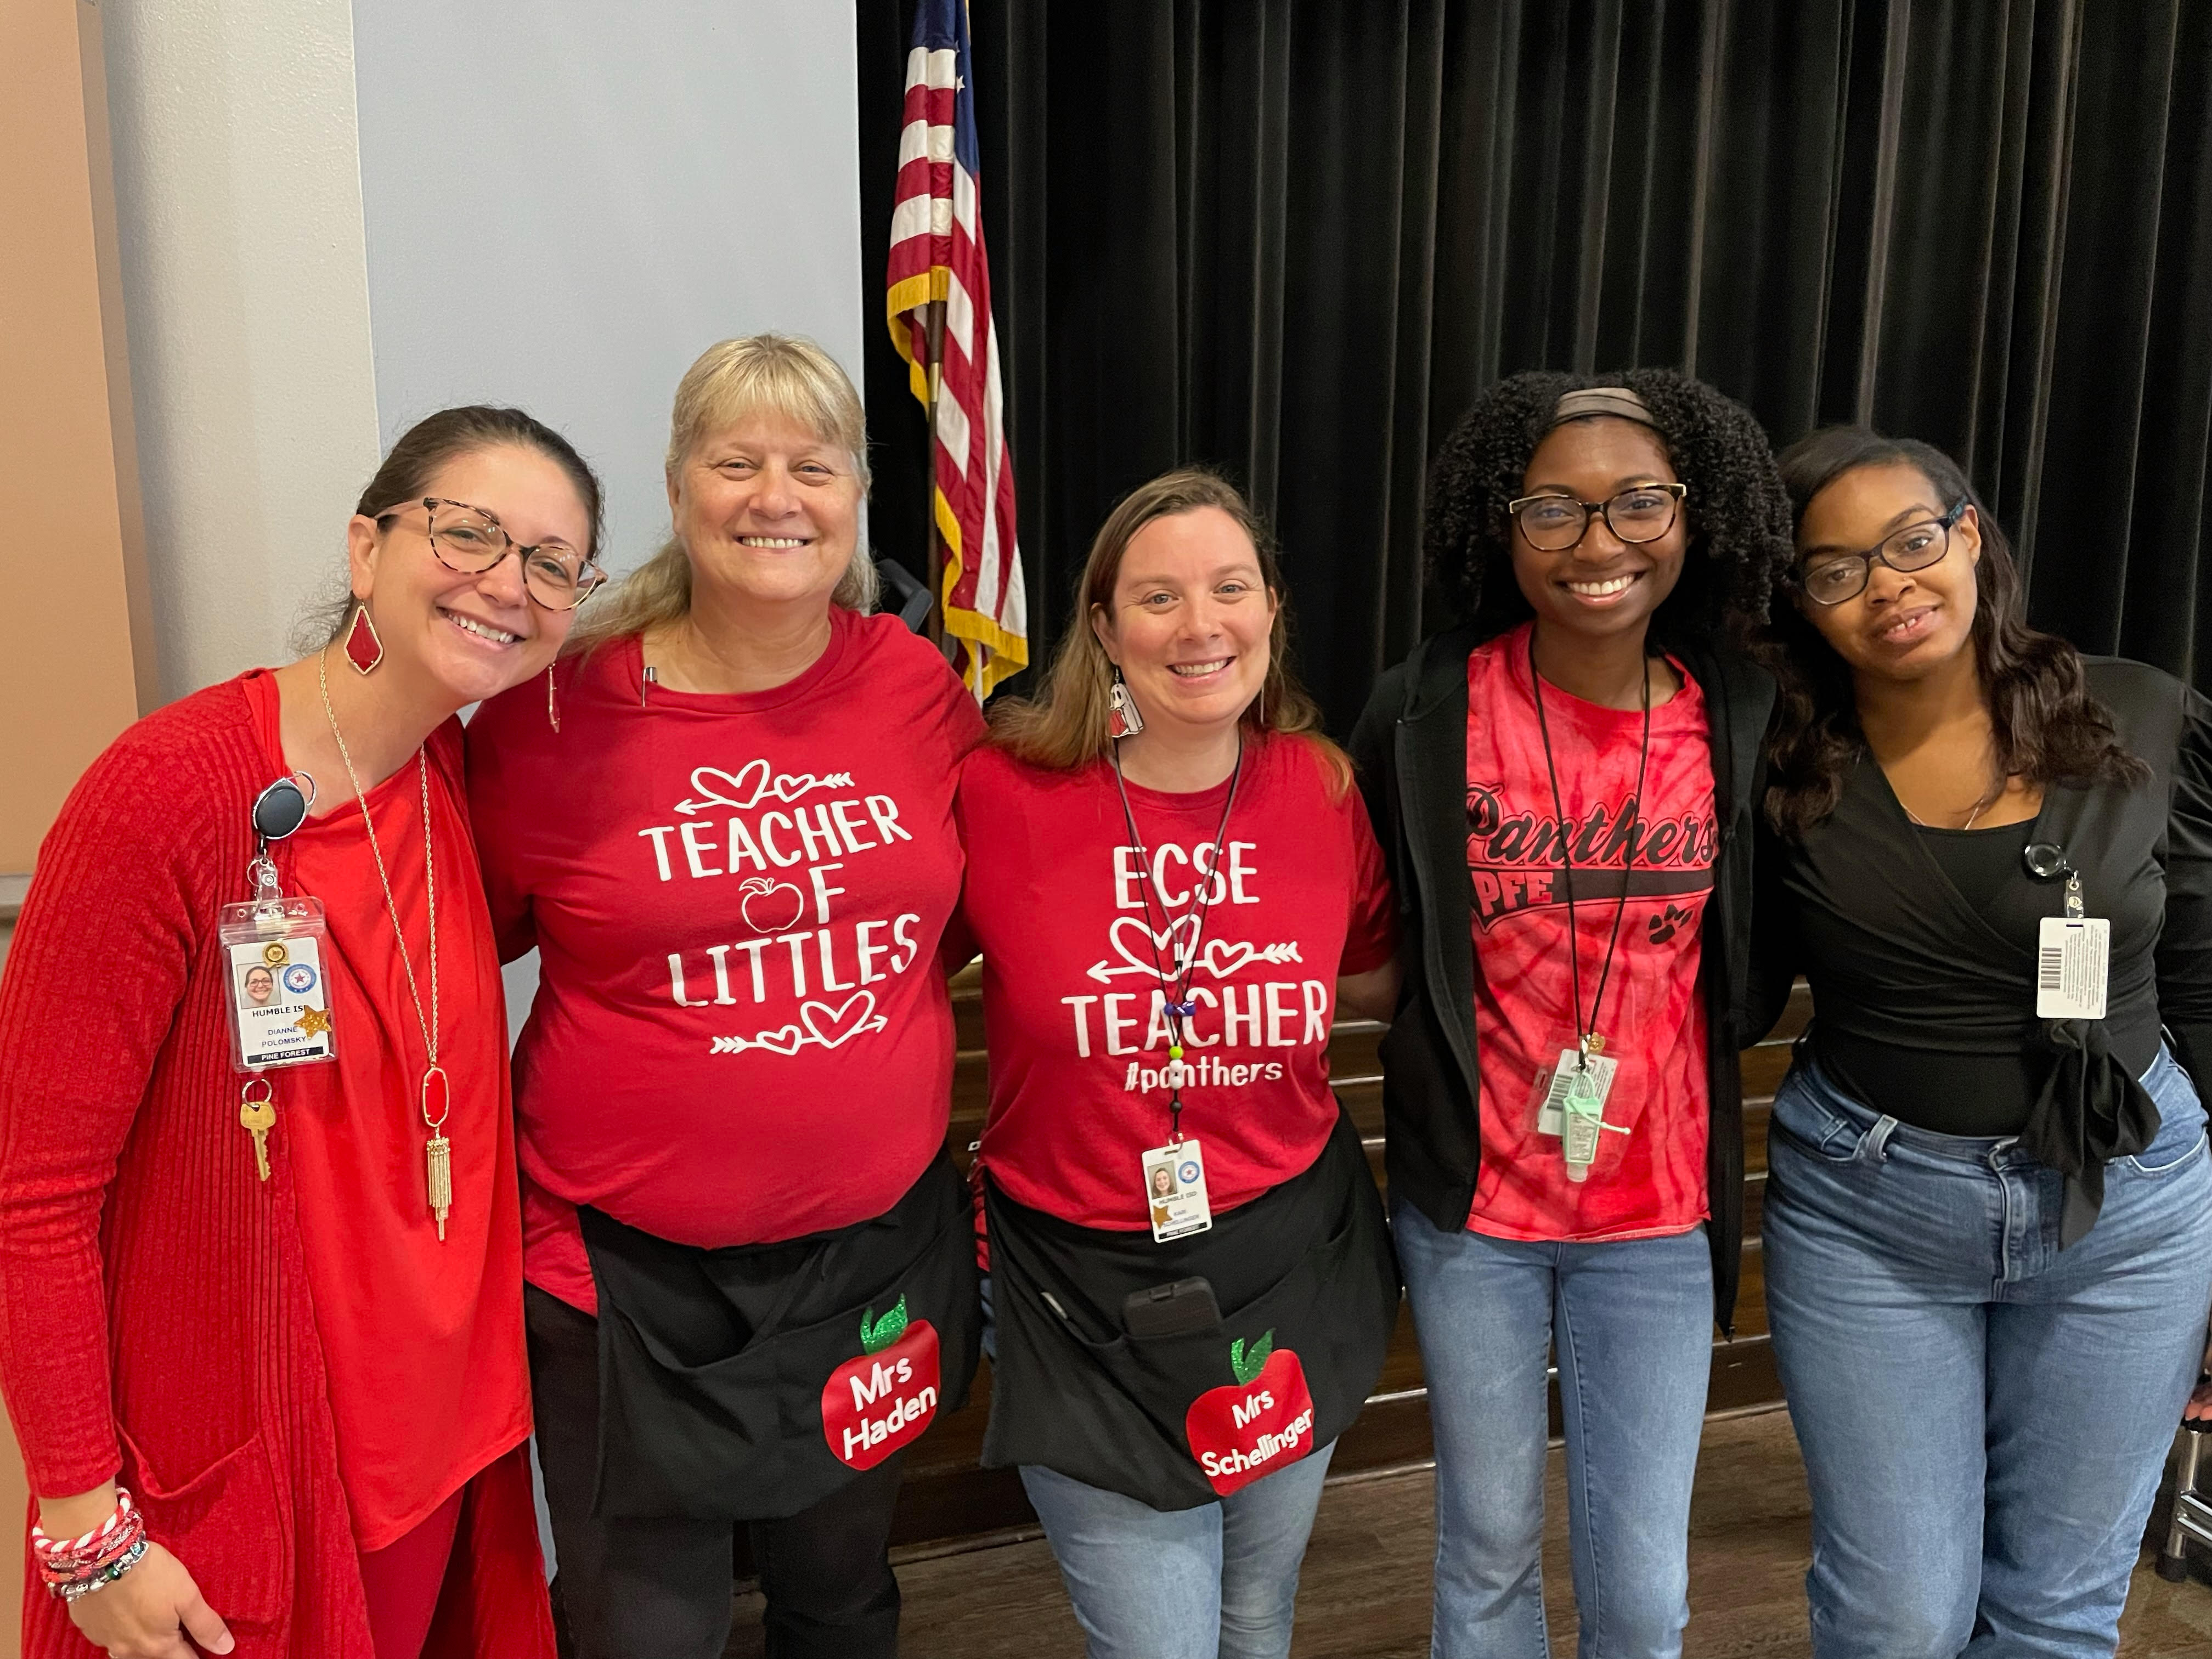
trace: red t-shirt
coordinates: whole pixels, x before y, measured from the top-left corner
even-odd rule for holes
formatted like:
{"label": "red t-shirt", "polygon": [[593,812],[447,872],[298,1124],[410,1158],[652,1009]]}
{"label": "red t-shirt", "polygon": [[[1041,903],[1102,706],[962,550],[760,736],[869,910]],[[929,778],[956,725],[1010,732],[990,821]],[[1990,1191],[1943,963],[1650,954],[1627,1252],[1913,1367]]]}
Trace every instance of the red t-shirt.
{"label": "red t-shirt", "polygon": [[[981,951],[991,1097],[980,1158],[1014,1200],[1089,1228],[1127,1231],[1148,1226],[1141,1155],[1168,1139],[1168,1092],[1158,1082],[1169,1048],[1152,931],[1112,768],[1102,761],[1067,772],[1045,770],[988,747],[969,759],[957,807],[969,861],[962,918]],[[1132,811],[1155,871],[1155,907],[1165,901],[1170,939],[1156,940],[1172,976],[1210,878],[1212,896],[1189,991],[1196,1007],[1186,1059],[1200,1078],[1183,1089],[1182,1133],[1201,1142],[1210,1206],[1219,1214],[1310,1168],[1338,1118],[1327,1066],[1336,977],[1382,966],[1395,945],[1388,877],[1356,789],[1337,797],[1325,764],[1310,743],[1278,738],[1249,742],[1218,868],[1212,857],[1229,786],[1183,795],[1127,786]]]}
{"label": "red t-shirt", "polygon": [[530,1282],[587,1312],[597,1304],[574,1207],[585,1202],[657,1237],[701,1248],[772,1242],[848,1225],[884,1213],[907,1191],[942,1145],[948,1119],[954,1028],[937,945],[958,896],[963,865],[951,806],[960,759],[982,734],[980,711],[939,653],[891,617],[834,610],[831,643],[806,672],[769,692],[709,696],[645,686],[635,636],[558,665],[559,732],[550,729],[543,683],[520,687],[484,705],[467,732],[471,796],[502,957],[540,949],[540,988],[514,1056],[524,1183],[526,1273]]}
{"label": "red t-shirt", "polygon": [[1587,872],[1575,891],[1583,1018],[1595,997],[1626,879],[1627,897],[1596,1028],[1618,1066],[1604,1121],[1629,1133],[1603,1132],[1586,1182],[1568,1180],[1559,1138],[1537,1133],[1534,1079],[1574,1044],[1576,1029],[1559,830],[1531,680],[1528,623],[1473,651],[1468,664],[1468,857],[1474,889],[1475,1008],[1482,1095],[1481,1168],[1468,1225],[1487,1236],[1524,1240],[1589,1240],[1662,1236],[1687,1231],[1707,1214],[1708,1090],[1705,1006],[1698,988],[1702,921],[1719,839],[1704,695],[1677,663],[1682,690],[1652,710],[1644,809],[1631,824],[1644,716],[1590,703],[1546,684],[1542,699],[1574,870]]}
{"label": "red t-shirt", "polygon": [[[359,1548],[386,1548],[438,1510],[466,1480],[529,1436],[531,1421],[519,1279],[521,1254],[501,982],[461,789],[460,728],[450,721],[430,738],[429,805],[436,865],[439,1060],[448,1077],[453,1205],[442,1243],[428,1206],[420,1088],[426,1048],[360,811],[345,777],[318,779],[322,809],[284,843],[295,862],[289,890],[322,901],[329,929],[323,956],[337,1059],[269,1072],[276,1116],[273,1136],[288,1138],[308,1285],[327,1368],[338,1461]],[[367,794],[427,1018],[431,1006],[421,781],[411,760]],[[285,771],[275,679],[258,670],[242,679],[272,777]]]}

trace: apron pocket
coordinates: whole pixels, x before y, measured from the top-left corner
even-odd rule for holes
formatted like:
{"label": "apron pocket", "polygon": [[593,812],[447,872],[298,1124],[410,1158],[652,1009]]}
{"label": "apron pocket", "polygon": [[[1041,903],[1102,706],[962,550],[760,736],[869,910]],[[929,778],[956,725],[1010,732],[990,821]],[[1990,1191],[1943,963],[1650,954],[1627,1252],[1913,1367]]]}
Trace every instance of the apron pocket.
{"label": "apron pocket", "polygon": [[[1208,1260],[1231,1261],[1246,1249],[1226,1225],[1146,1255],[1109,1237],[1087,1245],[1079,1230],[1038,1220],[988,1188],[1000,1346],[985,1463],[1035,1463],[1164,1510],[1185,1509],[1223,1497],[1328,1443],[1356,1418],[1380,1370],[1398,1309],[1398,1279],[1379,1202],[1356,1136],[1334,1136],[1314,1171],[1245,1206],[1285,1204],[1310,1207],[1323,1232],[1283,1275],[1231,1307],[1214,1328],[1153,1338],[1102,1334],[1050,1309],[1048,1294],[1065,1308],[1115,1308],[1139,1270],[1160,1281],[1195,1273],[1219,1283]],[[1274,1218],[1255,1217],[1256,1228],[1274,1231]]]}
{"label": "apron pocket", "polygon": [[[776,1519],[799,1513],[914,1441],[943,1413],[963,1402],[975,1370],[981,1326],[970,1214],[963,1182],[942,1157],[891,1212],[820,1240],[769,1294],[780,1313],[726,1357],[690,1363],[734,1317],[706,1268],[670,1273],[671,1252],[702,1258],[729,1255],[623,1237],[634,1231],[586,1210],[584,1231],[601,1301],[599,1464],[594,1513],[612,1518]],[[828,1304],[834,1311],[787,1327],[781,1317]]]}

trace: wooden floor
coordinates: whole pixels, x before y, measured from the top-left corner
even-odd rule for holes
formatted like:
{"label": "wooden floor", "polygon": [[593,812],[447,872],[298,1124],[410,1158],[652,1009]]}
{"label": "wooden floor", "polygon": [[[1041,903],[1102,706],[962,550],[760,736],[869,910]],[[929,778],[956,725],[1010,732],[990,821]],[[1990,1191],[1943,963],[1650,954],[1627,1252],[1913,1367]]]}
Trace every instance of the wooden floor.
{"label": "wooden floor", "polygon": [[[1802,1580],[1808,1548],[1808,1511],[1801,1465],[1785,1413],[1768,1412],[1708,1422],[1692,1524],[1692,1620],[1685,1650],[1698,1659],[1779,1659],[1808,1655]],[[1433,1477],[1419,1470],[1332,1485],[1322,1504],[1302,1577],[1295,1659],[1417,1659],[1427,1654]],[[901,1651],[906,1659],[1082,1659],[1082,1644],[1046,1544],[1038,1540],[905,1561],[899,1571],[906,1598]],[[2148,1558],[2136,1573],[2120,1648],[2122,1659],[2212,1659],[2212,1584],[2168,1584],[2154,1576]],[[1555,1654],[1572,1654],[1575,1624],[1565,1542],[1560,1452],[1552,1453],[1545,1571]],[[757,1659],[762,1652],[757,1596],[740,1595],[728,1659]]]}

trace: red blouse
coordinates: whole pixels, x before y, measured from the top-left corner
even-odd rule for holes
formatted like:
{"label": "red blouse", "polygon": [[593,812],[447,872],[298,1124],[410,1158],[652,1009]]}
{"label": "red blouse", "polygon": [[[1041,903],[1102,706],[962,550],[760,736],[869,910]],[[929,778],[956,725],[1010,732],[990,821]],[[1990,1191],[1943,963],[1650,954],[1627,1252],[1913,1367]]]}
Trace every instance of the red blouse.
{"label": "red blouse", "polygon": [[[434,733],[428,787],[438,905],[439,1060],[447,1074],[453,1202],[442,1242],[427,1203],[426,1128],[418,1101],[425,1043],[357,804],[344,777],[319,780],[319,812],[289,839],[295,866],[288,890],[322,900],[331,932],[325,956],[337,1059],[271,1073],[279,1134],[290,1136],[308,1279],[328,1365],[340,1463],[361,1549],[384,1549],[429,1516],[473,1474],[529,1436],[531,1419],[520,1302],[521,1251],[502,987],[460,785],[458,724]],[[432,1007],[421,782],[411,763],[372,788],[368,797],[427,1018]],[[273,776],[284,771],[276,681],[260,672],[243,679]]]}

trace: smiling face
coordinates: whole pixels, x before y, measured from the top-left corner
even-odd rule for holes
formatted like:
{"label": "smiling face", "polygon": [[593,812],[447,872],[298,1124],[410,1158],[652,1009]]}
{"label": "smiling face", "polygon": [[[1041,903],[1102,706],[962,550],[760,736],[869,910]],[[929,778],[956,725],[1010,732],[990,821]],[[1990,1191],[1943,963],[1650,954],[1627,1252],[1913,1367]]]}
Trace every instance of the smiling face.
{"label": "smiling face", "polygon": [[265,1006],[270,1000],[276,988],[273,975],[267,967],[256,966],[248,969],[244,979],[244,988],[249,1002],[255,1006]]}
{"label": "smiling face", "polygon": [[[1890,680],[1917,680],[1951,663],[1970,643],[1979,592],[1976,573],[1981,547],[1978,524],[1970,507],[1950,532],[1948,553],[1936,562],[1917,571],[1901,572],[1876,562],[1863,592],[1836,605],[1821,605],[1799,597],[1801,611],[1855,673]],[[1940,518],[1948,507],[1925,475],[1909,462],[1857,467],[1835,478],[1814,496],[1799,519],[1798,538],[1801,573],[1838,557],[1873,548],[1902,527]]]}
{"label": "smiling face", "polygon": [[[1550,552],[1533,547],[1516,520],[1511,531],[1511,557],[1516,585],[1534,611],[1540,628],[1595,638],[1642,632],[1681,575],[1687,537],[1686,506],[1661,538],[1644,543],[1622,542],[1600,514],[1592,514],[1581,540],[1572,548]],[[1679,482],[1658,434],[1636,421],[1596,416],[1571,421],[1546,434],[1529,460],[1522,482],[1522,495],[1563,495],[1581,501],[1604,502],[1635,485]]]}
{"label": "smiling face", "polygon": [[707,434],[669,475],[668,489],[674,529],[691,562],[695,581],[757,605],[818,604],[824,608],[854,556],[863,491],[850,456],[836,444],[781,416],[760,414]]}
{"label": "smiling face", "polygon": [[349,526],[349,554],[353,593],[367,602],[386,657],[379,672],[435,684],[457,707],[490,697],[549,666],[573,623],[574,612],[550,611],[527,597],[520,560],[511,554],[487,572],[458,573],[439,561],[428,539],[422,496],[470,504],[492,514],[517,545],[558,542],[586,553],[592,547],[590,512],[561,465],[532,447],[501,444],[462,453],[437,469],[420,494],[384,522],[357,514]]}
{"label": "smiling face", "polygon": [[1233,724],[1259,694],[1269,666],[1271,632],[1278,608],[1250,538],[1230,514],[1217,507],[1203,507],[1155,519],[1139,530],[1124,549],[1109,604],[1093,608],[1091,624],[1109,658],[1119,665],[1146,722],[1170,722],[1188,731],[1217,730]]}

